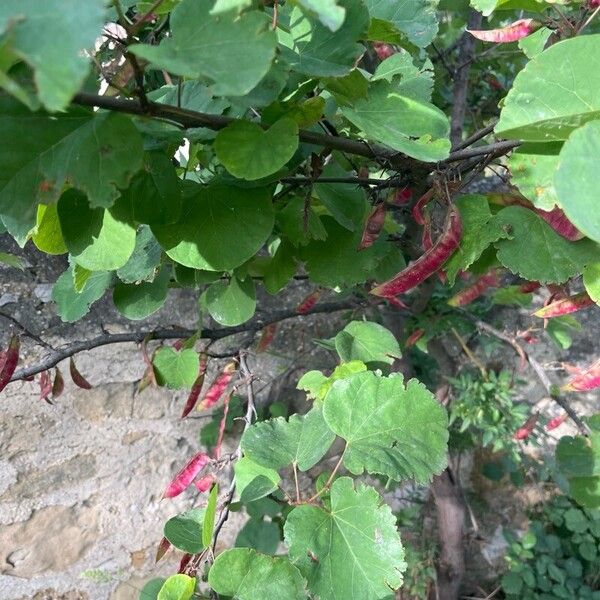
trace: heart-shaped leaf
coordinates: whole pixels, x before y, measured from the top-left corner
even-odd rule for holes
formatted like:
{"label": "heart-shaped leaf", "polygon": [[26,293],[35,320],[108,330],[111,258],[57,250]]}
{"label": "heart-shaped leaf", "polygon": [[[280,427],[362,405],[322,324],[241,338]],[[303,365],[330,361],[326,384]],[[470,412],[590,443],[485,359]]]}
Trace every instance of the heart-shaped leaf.
{"label": "heart-shaped leaf", "polygon": [[278,171],[291,159],[298,147],[298,127],[295,121],[289,118],[282,118],[272,125],[269,129],[265,130],[258,124],[245,121],[238,121],[229,125],[218,133],[214,146],[218,158],[231,174],[241,179],[254,180],[260,179]]}
{"label": "heart-shaped leaf", "polygon": [[175,389],[182,388],[191,388],[195,382],[199,369],[199,358],[197,353],[191,349],[184,349],[178,352],[170,347],[163,347],[158,349],[153,359],[153,365],[157,377],[158,383]]}

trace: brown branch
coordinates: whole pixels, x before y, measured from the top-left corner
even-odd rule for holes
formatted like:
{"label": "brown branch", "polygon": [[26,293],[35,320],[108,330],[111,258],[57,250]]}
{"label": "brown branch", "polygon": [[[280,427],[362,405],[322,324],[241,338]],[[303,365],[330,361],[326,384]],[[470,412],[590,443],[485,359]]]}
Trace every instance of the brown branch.
{"label": "brown branch", "polygon": [[[84,351],[91,350],[98,347],[118,343],[133,342],[140,343],[147,337],[154,340],[181,339],[189,338],[198,332],[183,328],[170,328],[172,329],[146,330],[115,334],[107,334],[87,340],[73,342],[48,354],[48,356],[36,364],[19,370],[14,373],[11,381],[21,380],[44,371],[55,366],[63,360]],[[359,308],[362,304],[355,300],[353,300],[317,304],[313,309],[304,315],[299,315],[294,309],[288,310],[274,311],[264,317],[260,317],[239,326],[213,329],[201,329],[200,339],[216,341],[239,333],[259,331],[267,325],[289,319],[315,314],[330,313],[345,310]]]}
{"label": "brown branch", "polygon": [[[506,153],[521,144],[519,141],[506,141],[452,153],[449,157],[437,163],[417,161],[381,144],[372,144],[339,135],[334,136],[306,130],[300,130],[299,137],[302,142],[380,161],[386,161],[397,170],[409,170],[419,172],[424,172],[437,166],[487,154],[499,152]],[[150,102],[145,107],[137,100],[95,95],[82,92],[76,95],[72,102],[77,105],[102,108],[113,111],[153,118],[164,119],[177,123],[185,128],[205,127],[214,130],[219,130],[240,119],[227,116],[197,112],[160,103]]]}

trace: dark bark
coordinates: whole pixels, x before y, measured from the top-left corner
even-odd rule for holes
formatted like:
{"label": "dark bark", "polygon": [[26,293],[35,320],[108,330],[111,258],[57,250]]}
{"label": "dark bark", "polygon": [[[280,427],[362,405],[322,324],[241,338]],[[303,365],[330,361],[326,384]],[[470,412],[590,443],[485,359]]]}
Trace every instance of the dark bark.
{"label": "dark bark", "polygon": [[[451,132],[450,137],[453,148],[461,144],[467,104],[467,94],[469,85],[469,76],[470,66],[475,55],[475,38],[469,33],[465,31],[460,41],[454,80],[453,97],[453,103],[451,119]],[[482,15],[478,11],[471,10],[467,25],[467,29],[481,29]]]}

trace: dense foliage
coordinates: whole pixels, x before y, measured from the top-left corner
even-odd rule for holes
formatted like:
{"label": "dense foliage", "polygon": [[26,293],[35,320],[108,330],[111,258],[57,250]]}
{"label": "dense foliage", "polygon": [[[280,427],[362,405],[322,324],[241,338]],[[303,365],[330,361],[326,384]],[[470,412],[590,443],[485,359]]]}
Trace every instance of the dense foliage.
{"label": "dense foliage", "polygon": [[[194,410],[216,410],[200,436],[203,447],[166,486],[164,498],[176,497],[193,485],[203,496],[198,505],[166,522],[158,559],[172,547],[184,553],[178,575],[149,582],[142,599],[177,600],[206,597],[305,599],[387,599],[402,585],[407,560],[394,515],[366,474],[393,486],[410,479],[422,485],[447,471],[449,438],[453,452],[479,444],[505,454],[514,472],[520,461],[520,444],[547,420],[514,401],[510,371],[485,366],[467,343],[477,331],[511,346],[566,412],[581,434],[560,440],[556,461],[575,501],[591,508],[600,506],[600,430],[597,417],[584,421],[571,409],[567,396],[600,386],[598,361],[556,386],[523,346],[543,333],[565,348],[578,324],[571,314],[600,304],[600,63],[599,1],[483,0],[162,0],[134,3],[99,0],[4,0],[0,7],[0,227],[22,246],[29,242],[48,255],[68,255],[68,267],[54,285],[52,296],[62,321],[76,322],[107,292],[124,318],[141,321],[162,308],[172,288],[192,288],[198,295],[197,330],[140,331],[126,339],[141,343],[148,370],[140,384],[191,390],[182,417]],[[306,314],[345,310],[354,316],[334,338],[318,342],[338,358],[334,372],[309,371],[297,382],[311,403],[307,414],[288,414],[286,405],[255,406],[247,354],[254,340],[241,340],[210,386],[203,386],[212,342],[237,333],[261,334],[254,351],[267,351],[279,321]],[[563,498],[547,509],[557,534],[540,524],[512,547],[511,569],[501,583],[509,597],[544,598],[549,589],[593,599],[597,517]],[[56,364],[69,357],[73,382],[90,387],[71,357],[111,339],[66,347],[39,364],[17,370],[20,341],[15,335],[0,357],[0,391],[11,380],[39,377],[42,399],[58,398],[65,384]],[[529,330],[510,336],[485,320],[492,306],[525,307],[544,298]],[[250,517],[233,547],[215,555],[217,537],[230,511],[244,509]],[[461,374],[444,371],[439,340],[449,337],[459,344],[472,364]],[[287,285],[295,279],[307,280],[311,294],[294,309],[286,299]],[[244,420],[239,449],[229,456],[221,453],[223,438]],[[466,193],[481,174],[495,174],[496,192]],[[297,472],[316,471],[316,489],[306,497],[299,493]],[[379,323],[385,310],[403,315],[404,330],[391,332]],[[256,311],[263,292],[281,298],[281,311]],[[410,584],[415,594],[430,593],[432,575]],[[147,350],[150,339],[179,341]],[[1,261],[19,268],[18,257],[2,253]],[[411,548],[409,573],[419,569]],[[450,400],[441,393],[449,380]]]}

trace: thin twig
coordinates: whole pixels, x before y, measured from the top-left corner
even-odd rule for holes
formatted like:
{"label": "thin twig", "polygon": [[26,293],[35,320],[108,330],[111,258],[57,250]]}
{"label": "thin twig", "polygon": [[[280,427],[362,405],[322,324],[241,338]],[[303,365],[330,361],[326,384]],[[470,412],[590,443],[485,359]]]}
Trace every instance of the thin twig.
{"label": "thin twig", "polygon": [[486,136],[494,130],[497,120],[495,120],[485,127],[475,132],[465,140],[458,144],[453,148],[453,151],[461,150],[470,146],[481,139]]}
{"label": "thin twig", "polygon": [[293,465],[293,472],[295,485],[296,501],[298,504],[301,501],[300,494],[298,478],[297,467],[296,462],[293,462],[292,467]]}
{"label": "thin twig", "polygon": [[330,488],[335,476],[341,465],[343,461],[344,456],[347,446],[345,446],[343,451],[340,456],[334,468],[326,482],[323,487],[319,491],[306,501],[306,503],[312,503],[318,498],[326,491]]}
{"label": "thin twig", "polygon": [[14,324],[25,336],[30,338],[48,350],[55,351],[55,348],[39,336],[28,329],[19,321],[13,316],[2,311],[0,311],[0,317],[4,318]]}

